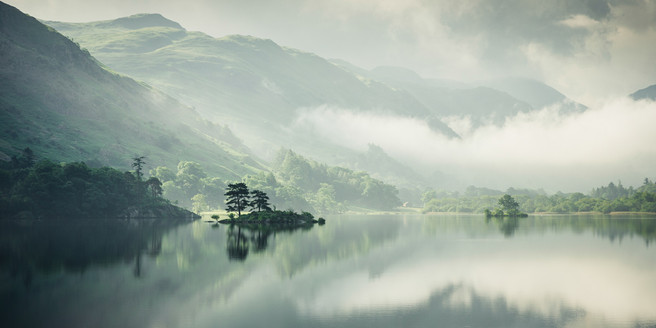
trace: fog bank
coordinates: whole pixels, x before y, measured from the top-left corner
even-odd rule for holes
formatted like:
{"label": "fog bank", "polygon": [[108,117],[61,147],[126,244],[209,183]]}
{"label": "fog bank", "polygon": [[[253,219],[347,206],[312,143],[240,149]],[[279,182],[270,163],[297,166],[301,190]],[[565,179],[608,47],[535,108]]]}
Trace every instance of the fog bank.
{"label": "fog bank", "polygon": [[392,156],[426,174],[439,171],[458,182],[445,182],[445,187],[473,185],[504,189],[509,187],[544,188],[549,191],[588,191],[594,187],[620,180],[626,185],[639,185],[645,177],[653,178],[656,174],[656,147],[653,143],[656,138],[656,102],[636,101],[626,98],[618,98],[578,114],[562,115],[557,105],[528,113],[521,113],[507,119],[504,126],[486,125],[474,130],[467,125],[468,117],[451,117],[445,121],[461,135],[462,139],[450,139],[432,131],[425,122],[419,119],[399,117],[394,115],[359,111],[326,105],[300,109],[294,127],[352,149],[364,151],[369,143],[377,144]]}

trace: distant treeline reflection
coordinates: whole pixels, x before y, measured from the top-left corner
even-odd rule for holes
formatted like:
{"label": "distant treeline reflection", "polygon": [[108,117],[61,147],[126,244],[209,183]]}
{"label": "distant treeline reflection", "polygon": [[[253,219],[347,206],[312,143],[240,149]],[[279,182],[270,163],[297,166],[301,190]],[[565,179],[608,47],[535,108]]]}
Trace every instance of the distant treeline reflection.
{"label": "distant treeline reflection", "polygon": [[534,217],[530,219],[512,217],[498,218],[494,217],[485,219],[487,224],[496,224],[502,234],[506,237],[511,237],[515,234],[517,230],[523,226],[530,226],[530,231],[551,230],[571,230],[578,233],[582,233],[587,231],[591,231],[596,235],[607,238],[612,241],[621,239],[627,237],[639,236],[644,240],[647,245],[656,241],[656,218],[652,217],[624,217],[620,218],[616,217],[600,216],[555,216],[553,217],[546,216],[542,217]]}
{"label": "distant treeline reflection", "polygon": [[168,230],[189,221],[156,219],[138,220],[110,220],[73,220],[51,221],[0,221],[0,273],[7,273],[14,278],[21,278],[27,286],[35,273],[49,274],[64,271],[82,273],[94,266],[107,266],[119,263],[134,263],[134,273],[137,277],[141,275],[141,256],[156,257],[161,253],[162,237]]}

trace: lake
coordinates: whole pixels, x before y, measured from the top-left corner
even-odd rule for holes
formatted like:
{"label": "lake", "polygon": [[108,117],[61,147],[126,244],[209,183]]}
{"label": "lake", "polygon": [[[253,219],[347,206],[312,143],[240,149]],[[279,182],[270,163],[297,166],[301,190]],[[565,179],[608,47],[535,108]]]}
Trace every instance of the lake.
{"label": "lake", "polygon": [[239,228],[205,222],[133,221],[0,222],[0,326],[5,327],[525,327],[656,327],[656,221],[653,217],[591,216],[541,216],[517,219],[487,219],[481,216],[429,215],[346,215],[326,217],[326,225],[297,230]]}

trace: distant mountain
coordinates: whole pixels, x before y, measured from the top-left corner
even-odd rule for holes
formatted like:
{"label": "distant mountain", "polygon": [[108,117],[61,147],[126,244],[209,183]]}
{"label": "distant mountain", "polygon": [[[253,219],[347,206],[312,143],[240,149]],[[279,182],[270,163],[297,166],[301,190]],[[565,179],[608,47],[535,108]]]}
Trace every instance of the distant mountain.
{"label": "distant mountain", "polygon": [[652,85],[648,87],[637,91],[631,94],[630,97],[636,100],[647,99],[656,101],[656,85]]}
{"label": "distant mountain", "polygon": [[519,100],[526,102],[535,109],[540,109],[547,106],[560,105],[561,109],[564,113],[579,112],[584,111],[586,107],[571,100],[557,90],[543,83],[531,79],[521,78],[505,78],[481,82],[480,84],[487,87],[504,92]]}
{"label": "distant mountain", "polygon": [[486,87],[470,85],[458,82],[446,80],[424,79],[412,70],[398,67],[378,67],[365,73],[367,77],[381,81],[396,88],[404,90],[408,92],[430,110],[433,116],[439,118],[456,116],[461,117],[469,117],[475,127],[491,123],[499,125],[503,124],[506,117],[515,115],[519,112],[526,112],[533,109],[530,105],[511,96],[507,93]]}
{"label": "distant mountain", "polygon": [[[431,111],[406,91],[393,88],[383,83],[357,75],[313,54],[282,47],[272,41],[249,36],[235,35],[219,38],[214,38],[199,32],[190,32],[159,15],[143,14],[110,21],[87,23],[44,22],[78,42],[102,62],[117,71],[147,82],[184,102],[192,105],[201,113],[210,119],[226,119],[236,121],[242,128],[257,127],[251,133],[259,133],[258,129],[285,129],[295,119],[298,110],[326,105],[362,112],[382,112],[420,118],[431,118]],[[451,137],[457,136],[449,127],[438,120],[433,120],[431,125],[436,131]]]}
{"label": "distant mountain", "polygon": [[[181,159],[202,162],[208,173],[227,178],[237,178],[263,169],[262,165],[250,155],[248,149],[226,128],[204,120],[192,109],[184,106],[174,99],[129,78],[107,71],[86,51],[80,49],[78,45],[35,19],[4,3],[0,3],[0,153],[4,159],[29,146],[38,156],[60,161],[85,161],[90,165],[109,165],[129,170],[132,156],[145,155],[149,164],[175,166]],[[171,29],[177,26],[160,17],[148,16],[148,25],[159,24]],[[140,28],[140,23],[128,20],[118,20],[113,22],[126,28]]]}
{"label": "distant mountain", "polygon": [[546,106],[558,105],[563,113],[581,112],[587,108],[583,105],[573,102],[552,87],[534,80],[517,78],[508,78],[469,84],[450,80],[430,79],[425,79],[415,72],[406,68],[385,66],[375,68],[370,71],[359,69],[343,61],[334,62],[346,69],[351,69],[359,74],[407,91],[433,112],[437,117],[464,116],[471,118],[474,127],[490,123],[502,125],[507,117],[516,115],[517,113],[538,110]]}

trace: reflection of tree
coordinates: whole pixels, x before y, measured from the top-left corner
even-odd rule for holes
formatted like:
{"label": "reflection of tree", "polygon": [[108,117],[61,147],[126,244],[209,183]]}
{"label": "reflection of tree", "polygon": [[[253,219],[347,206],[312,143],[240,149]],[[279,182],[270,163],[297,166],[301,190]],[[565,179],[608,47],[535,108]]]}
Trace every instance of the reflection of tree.
{"label": "reflection of tree", "polygon": [[237,232],[234,231],[234,226],[230,226],[228,230],[227,247],[228,259],[233,260],[244,261],[248,255],[249,251],[249,246],[248,241],[246,237],[241,231],[241,227],[238,227]]}
{"label": "reflection of tree", "polygon": [[29,284],[34,273],[47,273],[60,271],[83,272],[96,265],[109,265],[123,262],[127,263],[134,262],[133,274],[137,277],[143,275],[143,254],[154,258],[162,252],[162,237],[165,232],[185,222],[176,220],[67,220],[58,222],[1,222],[0,231],[0,273],[7,272],[14,276],[22,276],[25,283]]}
{"label": "reflection of tree", "polygon": [[499,223],[500,229],[503,233],[505,237],[512,237],[519,226],[519,221],[517,217],[507,217],[503,218],[499,218]]}
{"label": "reflection of tree", "polygon": [[254,245],[254,251],[257,253],[264,251],[268,246],[268,240],[269,236],[271,233],[267,231],[258,230],[255,234],[251,236],[251,241]]}
{"label": "reflection of tree", "polygon": [[270,224],[231,224],[226,231],[227,235],[227,243],[226,247],[229,259],[232,260],[244,261],[247,257],[251,246],[255,253],[265,252],[269,245],[269,237],[280,232],[291,232],[299,230],[308,230],[312,228],[313,224],[304,225],[288,224]]}
{"label": "reflection of tree", "polygon": [[519,217],[486,217],[485,221],[488,223],[493,220],[498,225],[499,229],[504,235],[506,237],[512,237],[517,229],[519,228]]}

